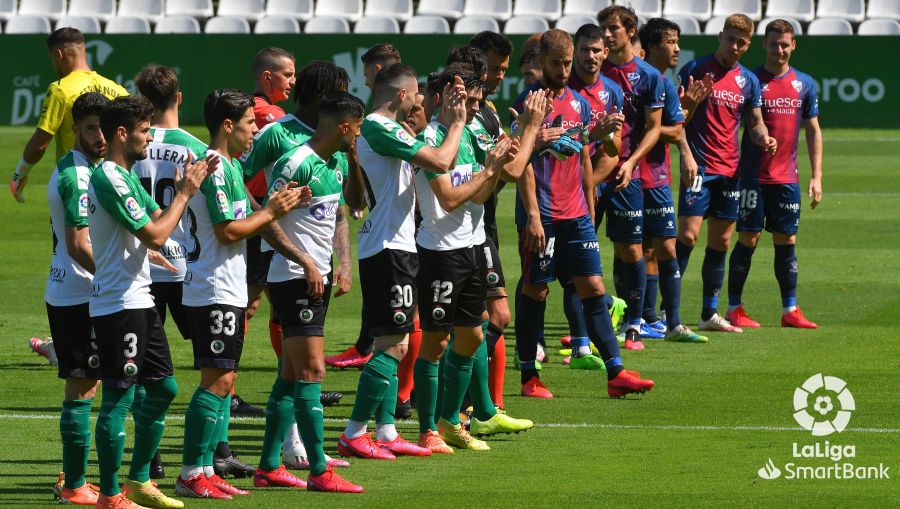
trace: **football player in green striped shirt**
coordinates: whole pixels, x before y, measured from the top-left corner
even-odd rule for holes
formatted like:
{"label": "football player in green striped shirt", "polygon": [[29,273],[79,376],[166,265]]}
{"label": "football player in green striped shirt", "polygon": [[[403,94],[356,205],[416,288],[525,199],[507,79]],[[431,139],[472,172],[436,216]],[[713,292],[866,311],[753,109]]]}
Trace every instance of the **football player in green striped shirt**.
{"label": "football player in green striped shirt", "polygon": [[57,164],[48,184],[48,203],[50,207],[53,242],[53,254],[45,294],[45,299],[50,330],[58,350],[58,376],[66,381],[60,422],[64,483],[58,496],[60,502],[81,505],[95,505],[98,495],[86,484],[85,477],[91,443],[90,416],[99,376],[100,360],[91,329],[88,299],[91,292],[92,276],[95,270],[88,226],[88,184],[91,174],[103,157],[107,147],[100,128],[99,115],[109,102],[101,93],[93,92],[78,97],[72,107],[75,146]]}
{"label": "football player in green striped shirt", "polygon": [[[142,187],[132,168],[135,162],[147,157],[153,108],[147,99],[138,95],[114,99],[100,115],[101,129],[109,147],[103,164],[92,173],[88,189],[90,235],[96,269],[89,306],[100,357],[100,375],[103,382],[102,401],[95,432],[100,476],[100,492],[96,507],[133,509],[137,507],[180,508],[184,504],[166,496],[149,480],[149,465],[160,443],[168,407],[178,392],[167,339],[149,291],[150,284],[148,250],[160,250],[177,225],[190,199],[198,190],[212,160],[185,165],[184,178],[176,179],[176,194],[164,213]],[[125,445],[125,418],[133,402],[135,382],[145,386],[147,398],[135,414],[135,439],[130,472],[124,486],[130,500],[119,490],[118,477]]]}
{"label": "football player in green striped shirt", "polygon": [[[309,491],[362,492],[363,488],[341,478],[329,465],[323,447],[324,422],[323,407],[320,400],[322,382],[325,376],[324,349],[325,319],[334,282],[331,261],[338,211],[343,205],[344,158],[336,157],[339,152],[349,150],[359,131],[365,107],[359,99],[345,92],[335,91],[323,96],[319,104],[319,120],[316,132],[309,141],[284,155],[274,165],[270,195],[291,185],[310,187],[313,197],[310,208],[293,210],[277,222],[295,245],[301,246],[307,257],[298,263],[278,254],[274,255],[268,274],[270,297],[281,320],[284,333],[284,354],[280,375],[273,389],[280,399],[293,398],[294,412],[308,456],[310,473],[307,484]],[[261,458],[261,468],[278,460],[277,451],[270,451],[269,456]],[[269,425],[271,416],[267,416],[266,434],[278,435]]]}
{"label": "football player in green striped shirt", "polygon": [[229,424],[224,417],[243,349],[245,309],[247,305],[246,262],[246,239],[258,233],[277,250],[296,260],[304,256],[284,235],[273,221],[301,204],[303,189],[286,189],[270,198],[266,206],[252,213],[239,161],[231,156],[248,149],[257,130],[254,117],[252,96],[237,89],[214,90],[204,101],[204,119],[210,135],[209,155],[219,158],[213,172],[189,203],[189,228],[198,256],[189,262],[184,282],[183,301],[188,319],[194,355],[194,367],[200,370],[200,383],[189,403],[185,418],[182,472],[176,484],[176,492],[182,496],[225,499],[250,493],[230,485],[213,471],[213,457],[222,428]]}

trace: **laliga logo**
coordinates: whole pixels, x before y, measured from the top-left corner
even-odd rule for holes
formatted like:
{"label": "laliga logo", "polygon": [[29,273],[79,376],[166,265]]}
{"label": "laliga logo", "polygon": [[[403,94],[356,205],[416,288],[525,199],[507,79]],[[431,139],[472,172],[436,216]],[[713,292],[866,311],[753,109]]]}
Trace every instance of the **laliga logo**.
{"label": "laliga logo", "polygon": [[782,473],[781,470],[776,467],[772,459],[770,457],[768,461],[763,467],[758,470],[758,475],[762,478],[768,480],[776,479],[780,477]]}
{"label": "laliga logo", "polygon": [[[794,390],[794,417],[797,423],[805,429],[811,431],[813,436],[826,436],[836,432],[840,433],[845,429],[855,408],[855,401],[844,380],[831,376],[824,376],[820,373],[810,377],[799,387]],[[836,406],[836,412],[830,420],[825,417],[835,411]],[[816,399],[810,399],[814,394]]]}

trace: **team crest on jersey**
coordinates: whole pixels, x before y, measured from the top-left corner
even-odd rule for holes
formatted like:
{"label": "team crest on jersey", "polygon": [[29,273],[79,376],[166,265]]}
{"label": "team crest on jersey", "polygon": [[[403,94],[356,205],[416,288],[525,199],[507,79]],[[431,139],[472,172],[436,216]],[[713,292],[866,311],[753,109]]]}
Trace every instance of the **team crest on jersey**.
{"label": "team crest on jersey", "polygon": [[276,179],[272,186],[272,193],[278,192],[288,185],[284,178],[278,177],[280,178]]}
{"label": "team crest on jersey", "polygon": [[229,208],[228,198],[223,190],[217,190],[216,195],[216,201],[217,207],[220,212],[227,212]]}
{"label": "team crest on jersey", "polygon": [[581,104],[577,100],[573,100],[569,103],[575,111],[580,114],[581,112]]}
{"label": "team crest on jersey", "polygon": [[767,92],[769,89],[769,83],[765,83],[761,88],[761,92]]}
{"label": "team crest on jersey", "polygon": [[335,173],[335,178],[338,184],[341,185],[343,184],[343,173],[339,170],[338,169]]}
{"label": "team crest on jersey", "polygon": [[88,194],[85,193],[80,195],[78,202],[78,206],[79,216],[85,217],[88,215],[88,211],[89,203]]}
{"label": "team crest on jersey", "polygon": [[632,87],[639,81],[641,77],[639,73],[635,72],[631,72],[627,73],[627,79],[629,83],[630,83]]}
{"label": "team crest on jersey", "polygon": [[138,220],[143,217],[144,213],[134,197],[128,197],[125,202],[125,207],[129,214],[134,220]]}
{"label": "team crest on jersey", "polygon": [[609,97],[609,92],[605,90],[603,90],[599,92],[599,98],[601,102],[605,105],[608,103]]}
{"label": "team crest on jersey", "polygon": [[802,82],[798,80],[792,80],[791,83],[792,86],[797,93],[800,93],[802,89]]}
{"label": "team crest on jersey", "polygon": [[746,79],[745,77],[741,75],[737,75],[736,77],[735,75],[735,81],[739,87],[743,87],[746,83]]}
{"label": "team crest on jersey", "polygon": [[476,140],[480,148],[484,150],[489,150],[493,144],[493,140],[491,136],[487,133],[482,131],[476,132]]}

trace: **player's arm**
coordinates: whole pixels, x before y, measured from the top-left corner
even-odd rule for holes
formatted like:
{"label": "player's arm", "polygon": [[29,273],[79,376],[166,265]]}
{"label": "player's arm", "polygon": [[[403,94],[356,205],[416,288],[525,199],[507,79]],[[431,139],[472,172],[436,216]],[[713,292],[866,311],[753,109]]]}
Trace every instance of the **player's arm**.
{"label": "player's arm", "polygon": [[602,151],[596,151],[592,161],[593,184],[594,188],[606,180],[618,164],[619,160],[618,155],[611,156]]}
{"label": "player's arm", "polygon": [[445,87],[441,106],[442,110],[441,115],[448,123],[447,133],[439,147],[424,146],[417,150],[409,162],[433,173],[445,173],[454,167],[462,134],[465,127],[466,115],[465,103],[466,95],[461,78],[457,76],[454,83],[448,83]]}
{"label": "player's arm", "polygon": [[489,165],[494,167],[494,175],[493,180],[486,185],[481,187],[471,199],[472,203],[483,204],[489,200],[494,193],[497,185],[505,173],[506,169],[512,165],[518,158],[519,149],[518,140],[504,137],[487,153],[485,161],[485,166]]}
{"label": "player's arm", "polygon": [[517,183],[517,190],[527,215],[526,234],[524,245],[524,249],[536,252],[543,253],[546,247],[546,239],[540,216],[540,212],[537,201],[536,188],[536,183],[533,166],[528,164],[522,176]]}
{"label": "player's arm", "polygon": [[339,259],[339,264],[334,273],[333,283],[337,288],[335,293],[335,297],[339,297],[349,292],[352,284],[352,276],[351,253],[349,235],[349,224],[347,218],[347,205],[340,205],[336,212],[336,217],[335,230],[333,238],[333,248]]}
{"label": "player's arm", "polygon": [[[528,157],[535,149],[538,132],[540,131],[542,121],[547,112],[549,92],[543,91],[529,93],[525,98],[523,113],[517,117],[518,124],[513,138],[518,140],[517,156],[505,165],[500,175],[501,179],[508,182],[514,181],[521,177],[530,158]],[[506,137],[502,136],[501,141]]]}
{"label": "player's arm", "polygon": [[594,222],[594,209],[595,195],[594,191],[592,162],[590,154],[590,145],[583,146],[580,154],[582,174],[582,188],[588,207],[592,222]]}
{"label": "player's arm", "polygon": [[37,128],[25,146],[22,157],[16,166],[15,170],[10,182],[10,189],[15,199],[20,203],[25,201],[23,191],[28,179],[28,175],[34,165],[38,163],[43,156],[53,137],[53,135],[39,128]]}
{"label": "player's arm", "polygon": [[365,195],[365,183],[363,175],[356,156],[356,139],[354,139],[350,149],[347,153],[348,173],[348,177],[343,185],[343,193],[346,204],[353,210],[363,210],[366,206]]}
{"label": "player's arm", "polygon": [[624,115],[615,106],[613,112],[607,115],[605,111],[599,111],[599,118],[594,128],[589,134],[589,142],[601,142],[603,151],[610,156],[617,156],[621,149],[621,127],[624,122]]}
{"label": "player's arm", "polygon": [[92,274],[96,273],[89,233],[89,228],[86,226],[71,226],[65,225],[65,239],[67,251],[70,257],[78,263],[82,267]]}
{"label": "player's arm", "polygon": [[324,280],[317,268],[313,258],[290,240],[277,222],[273,220],[264,224],[258,234],[272,247],[286,258],[299,265],[304,269],[304,275],[308,284],[308,296],[318,298],[324,294]]}
{"label": "player's arm", "polygon": [[688,186],[692,184],[698,173],[698,165],[694,158],[688,142],[686,132],[682,130],[682,135],[673,143],[677,146],[680,153],[680,165],[681,179],[682,183]]}
{"label": "player's arm", "polygon": [[616,191],[620,191],[628,186],[631,180],[631,176],[638,163],[646,156],[659,140],[661,126],[662,108],[652,108],[645,106],[645,132],[638,146],[630,156],[620,166],[617,178],[620,182],[616,187]]}
{"label": "player's arm", "polygon": [[[183,215],[191,197],[198,192],[202,183],[219,162],[218,156],[210,155],[205,159],[192,164],[190,158],[186,165],[183,178],[177,172],[175,181],[176,193],[167,209],[159,214],[158,206],[150,211],[150,220],[134,233],[145,246],[154,251],[160,250],[177,226]],[[143,193],[147,202],[155,206],[153,201],[142,187],[138,191]]]}
{"label": "player's arm", "polygon": [[[297,186],[283,189],[269,196],[265,206],[260,210],[243,219],[222,220],[213,225],[214,232],[218,241],[226,245],[246,239],[259,233],[270,223],[278,219],[294,209],[300,207],[301,191]],[[214,202],[218,200],[214,194],[211,198],[207,196],[207,203],[210,207],[210,199]],[[212,207],[217,207],[218,203],[212,203],[210,212],[215,213]],[[273,248],[277,248],[276,244],[271,244]]]}
{"label": "player's arm", "polygon": [[812,200],[810,206],[814,209],[821,201],[823,192],[822,189],[822,170],[823,148],[822,135],[817,116],[808,119],[804,119],[805,134],[811,166],[811,175],[808,187],[808,196]]}
{"label": "player's arm", "polygon": [[773,137],[769,136],[768,130],[763,119],[760,107],[751,107],[750,114],[746,122],[746,127],[752,142],[761,147],[771,154],[774,154],[777,148],[777,140]]}

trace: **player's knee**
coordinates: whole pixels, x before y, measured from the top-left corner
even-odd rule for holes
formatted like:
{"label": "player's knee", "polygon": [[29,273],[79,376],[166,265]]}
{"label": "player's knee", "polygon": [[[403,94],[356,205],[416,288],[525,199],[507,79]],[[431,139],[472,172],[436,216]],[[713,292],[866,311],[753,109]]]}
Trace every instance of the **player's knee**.
{"label": "player's knee", "polygon": [[409,334],[404,334],[402,335],[396,335],[380,336],[376,338],[374,342],[376,350],[380,350],[388,353],[401,360],[405,356],[408,349],[409,339]]}
{"label": "player's knee", "polygon": [[618,256],[626,263],[637,263],[643,256],[644,249],[641,244],[616,244],[616,251]]}
{"label": "player's knee", "polygon": [[549,288],[545,285],[532,285],[526,284],[522,286],[522,294],[534,300],[541,301],[541,302],[545,301],[549,293]]}
{"label": "player's knee", "polygon": [[796,242],[796,234],[780,233],[773,233],[773,243],[776,245],[794,245]]}
{"label": "player's knee", "polygon": [[[178,384],[172,375],[161,380],[151,383],[144,384],[147,390],[148,397],[161,400],[173,401],[177,395],[178,391]],[[232,371],[232,384],[234,374]]]}
{"label": "player's knee", "polygon": [[490,318],[490,322],[498,328],[502,330],[506,328],[511,322],[512,318],[510,310],[508,306],[499,306],[491,313]]}
{"label": "player's knee", "polygon": [[326,372],[324,362],[307,367],[299,372],[299,379],[310,382],[321,382],[325,380]]}

